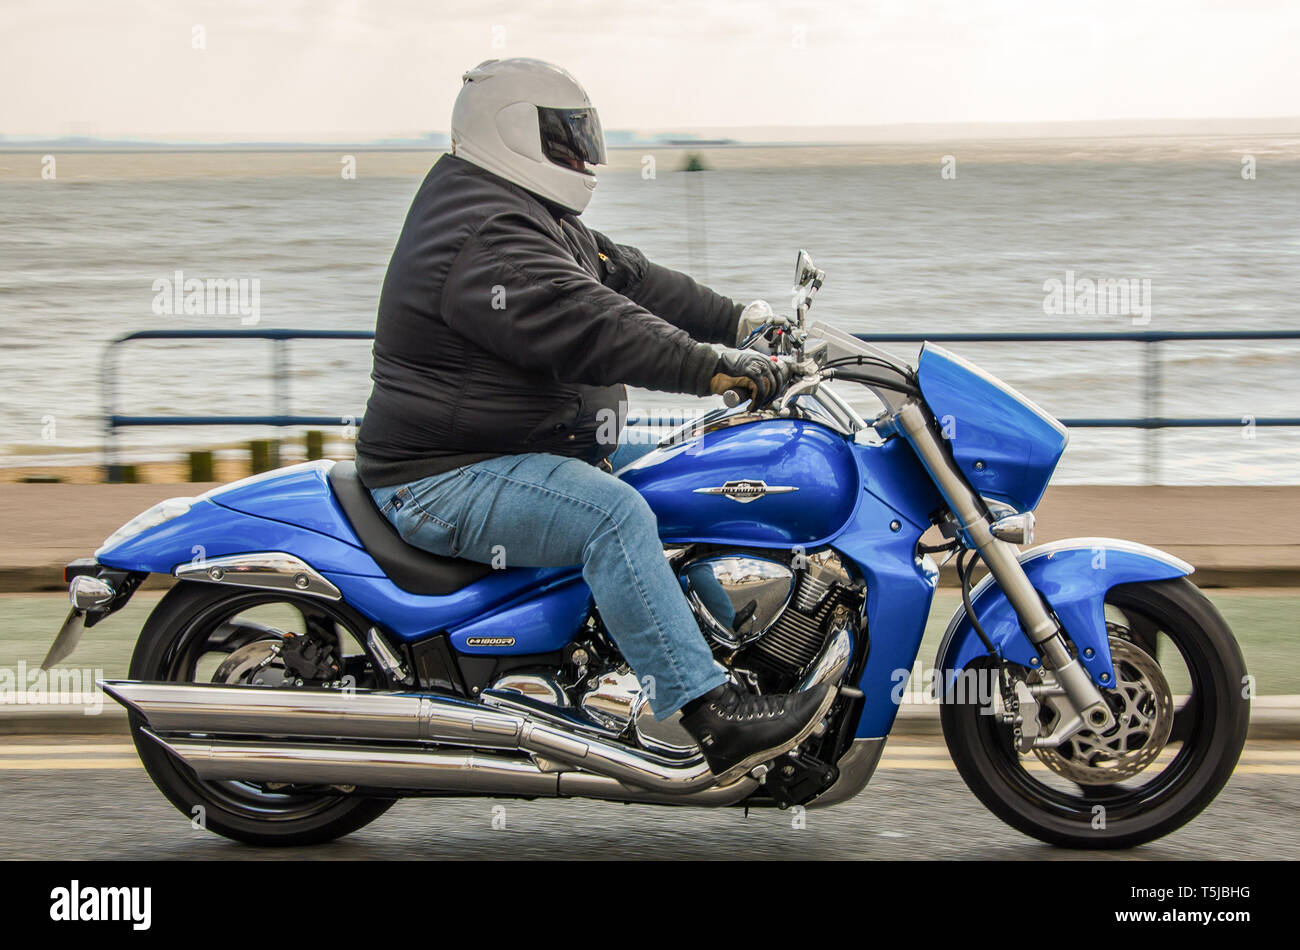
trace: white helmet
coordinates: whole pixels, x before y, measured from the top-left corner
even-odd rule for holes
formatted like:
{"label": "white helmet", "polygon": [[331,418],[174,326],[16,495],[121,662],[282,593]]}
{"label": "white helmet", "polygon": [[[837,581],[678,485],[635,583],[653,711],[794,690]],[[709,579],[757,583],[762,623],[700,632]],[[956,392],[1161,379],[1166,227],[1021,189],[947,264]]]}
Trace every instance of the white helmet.
{"label": "white helmet", "polygon": [[564,69],[529,57],[487,61],[464,73],[464,83],[454,105],[451,126],[452,153],[578,214],[586,207],[596,184],[596,177],[587,164],[604,164],[606,157],[603,134],[598,116],[582,86]]}

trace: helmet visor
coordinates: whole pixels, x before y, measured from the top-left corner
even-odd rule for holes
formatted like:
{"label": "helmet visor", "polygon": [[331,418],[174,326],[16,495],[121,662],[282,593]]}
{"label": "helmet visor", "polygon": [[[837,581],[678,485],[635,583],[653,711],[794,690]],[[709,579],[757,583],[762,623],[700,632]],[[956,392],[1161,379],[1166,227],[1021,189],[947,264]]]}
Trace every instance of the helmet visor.
{"label": "helmet visor", "polygon": [[606,162],[606,156],[603,133],[595,108],[559,109],[538,106],[538,112],[542,151],[551,162],[578,171],[586,171],[585,164],[602,164]]}

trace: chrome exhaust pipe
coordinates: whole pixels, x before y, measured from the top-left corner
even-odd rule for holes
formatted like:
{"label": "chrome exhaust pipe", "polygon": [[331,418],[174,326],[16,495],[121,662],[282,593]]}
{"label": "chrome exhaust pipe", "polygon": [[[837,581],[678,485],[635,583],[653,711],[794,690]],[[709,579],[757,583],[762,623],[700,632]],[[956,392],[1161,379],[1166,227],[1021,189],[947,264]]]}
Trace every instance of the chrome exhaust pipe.
{"label": "chrome exhaust pipe", "polygon": [[104,680],[100,685],[110,696],[142,717],[153,734],[183,733],[210,736],[238,736],[404,742],[467,746],[477,749],[520,751],[658,793],[680,795],[715,786],[716,779],[701,755],[675,760],[620,745],[579,731],[456,698],[374,691],[278,690],[259,687]]}
{"label": "chrome exhaust pipe", "polygon": [[747,776],[724,787],[715,786],[678,795],[658,792],[588,772],[544,770],[530,759],[476,751],[430,750],[397,747],[263,742],[187,737],[163,737],[147,728],[141,731],[205,780],[235,780],[297,784],[357,786],[411,792],[433,792],[536,797],[580,797],[626,802],[646,802],[716,806],[731,805],[749,796],[759,784]]}

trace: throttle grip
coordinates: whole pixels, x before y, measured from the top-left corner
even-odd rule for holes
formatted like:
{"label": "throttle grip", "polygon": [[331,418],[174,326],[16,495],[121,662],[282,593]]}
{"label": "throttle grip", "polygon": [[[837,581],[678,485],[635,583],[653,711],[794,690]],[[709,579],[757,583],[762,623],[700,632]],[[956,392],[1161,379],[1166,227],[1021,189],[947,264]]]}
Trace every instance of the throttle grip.
{"label": "throttle grip", "polygon": [[751,398],[750,394],[746,391],[732,388],[727,390],[723,393],[723,399],[724,405],[728,408],[733,408],[742,402]]}

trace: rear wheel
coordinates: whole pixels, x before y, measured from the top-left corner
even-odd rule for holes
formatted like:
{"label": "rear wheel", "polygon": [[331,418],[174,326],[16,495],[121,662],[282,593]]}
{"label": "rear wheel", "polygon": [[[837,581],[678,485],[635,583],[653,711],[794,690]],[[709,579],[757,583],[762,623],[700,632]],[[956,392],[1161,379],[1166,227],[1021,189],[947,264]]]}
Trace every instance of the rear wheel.
{"label": "rear wheel", "polygon": [[[327,648],[335,659],[337,682],[347,683],[369,674],[363,646],[365,623],[346,609],[314,598],[182,581],[165,596],[146,622],[132,657],[129,678],[142,681],[211,682],[293,689],[302,679],[281,660],[285,643],[299,637],[310,637],[312,649]],[[131,713],[132,736],[145,768],[163,795],[196,824],[227,837],[250,844],[283,846],[322,843],[350,833],[378,818],[391,807],[395,800],[356,797],[339,788],[280,786],[232,781],[205,781],[141,731],[145,721]]]}
{"label": "rear wheel", "polygon": [[[976,702],[946,701],[940,709],[944,735],[955,765],[971,790],[995,814],[1024,833],[1056,845],[1083,848],[1123,848],[1151,841],[1187,823],[1211,802],[1230,777],[1245,741],[1249,715],[1246,669],[1238,645],[1219,612],[1188,579],[1119,585],[1106,595],[1106,614],[1116,678],[1115,688],[1103,690],[1117,723],[1104,733],[1081,732],[1054,749],[1019,752],[1014,727],[1000,714],[1016,702],[1015,680],[1033,686],[1037,673],[1009,663],[999,669],[988,656],[975,661],[1000,679],[993,708]],[[1038,716],[1043,735],[1050,730],[1054,714],[1045,703],[1029,712]]]}

